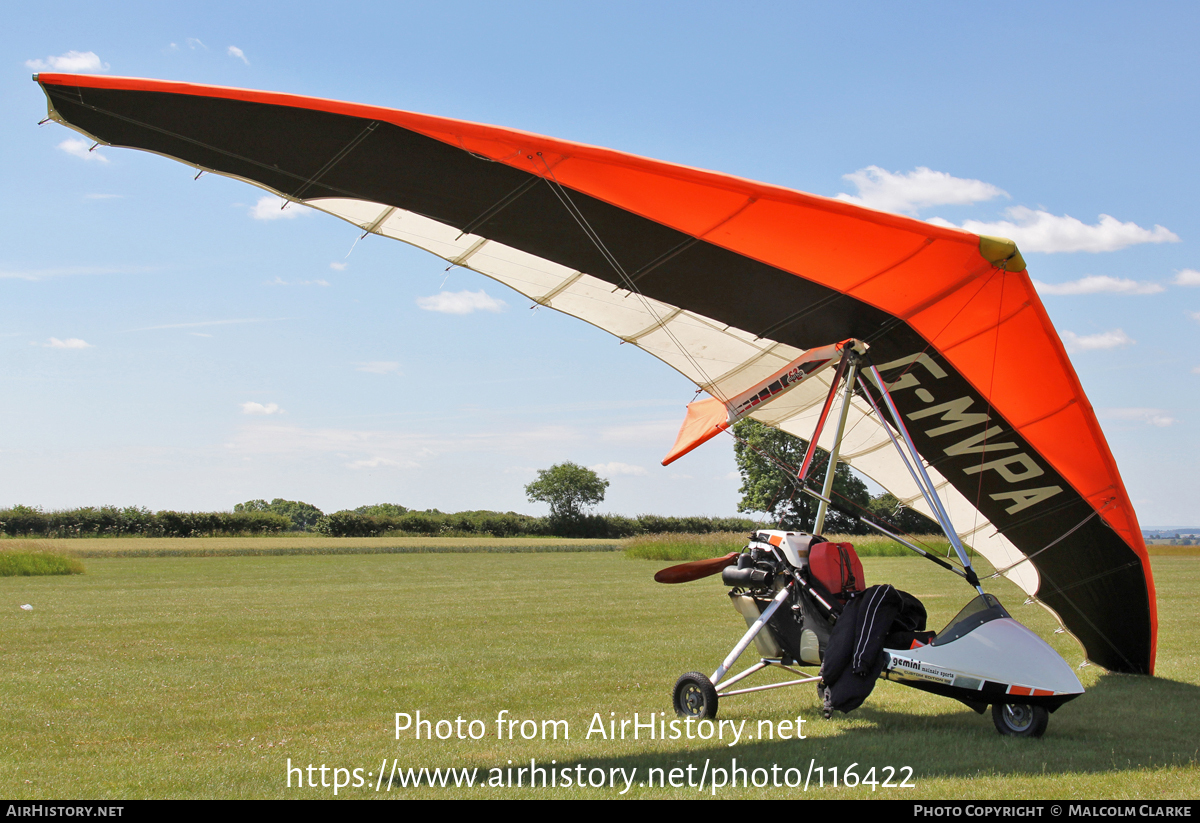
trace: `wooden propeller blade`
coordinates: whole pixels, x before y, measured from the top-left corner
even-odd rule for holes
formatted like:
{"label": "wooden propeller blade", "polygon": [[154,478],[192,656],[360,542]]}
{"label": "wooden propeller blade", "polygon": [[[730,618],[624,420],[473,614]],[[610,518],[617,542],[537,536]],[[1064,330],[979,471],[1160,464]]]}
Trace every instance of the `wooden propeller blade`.
{"label": "wooden propeller blade", "polygon": [[740,552],[733,552],[725,556],[684,563],[663,569],[655,574],[654,579],[658,583],[671,584],[689,582],[718,573],[726,567],[735,564]]}

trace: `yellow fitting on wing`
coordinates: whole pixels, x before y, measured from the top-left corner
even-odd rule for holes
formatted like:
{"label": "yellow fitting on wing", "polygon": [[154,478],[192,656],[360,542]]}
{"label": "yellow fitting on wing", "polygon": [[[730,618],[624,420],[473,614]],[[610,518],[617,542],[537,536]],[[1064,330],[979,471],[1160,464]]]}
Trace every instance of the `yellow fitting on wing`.
{"label": "yellow fitting on wing", "polygon": [[980,252],[983,257],[995,266],[1010,272],[1019,272],[1026,270],[1026,265],[1014,241],[1006,238],[980,235]]}

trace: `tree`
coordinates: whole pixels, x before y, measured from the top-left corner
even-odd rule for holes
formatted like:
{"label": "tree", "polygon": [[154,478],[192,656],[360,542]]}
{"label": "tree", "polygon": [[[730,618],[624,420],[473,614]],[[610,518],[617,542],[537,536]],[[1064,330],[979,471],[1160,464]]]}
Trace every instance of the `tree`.
{"label": "tree", "polygon": [[409,511],[406,507],[396,504],[382,503],[380,504],[361,506],[353,510],[354,513],[370,516],[379,517],[399,517]]}
{"label": "tree", "polygon": [[898,529],[903,533],[912,534],[940,534],[942,530],[937,522],[913,509],[903,506],[897,498],[890,493],[885,492],[871,499],[870,506],[871,512],[877,516],[884,524],[890,524]]}
{"label": "tree", "polygon": [[[819,501],[797,489],[796,474],[802,464],[808,447],[807,441],[748,418],[735,423],[735,457],[741,477],[739,512],[766,512],[779,521],[781,528],[792,530],[811,530],[814,525]],[[833,488],[834,498],[844,504],[854,504],[866,508],[871,500],[864,482],[853,474],[847,464],[839,463],[835,471]],[[827,533],[864,533],[865,529],[858,521],[830,508],[822,530]],[[808,471],[809,484],[816,482],[818,491],[825,476],[829,455],[819,448]],[[780,467],[780,462],[791,470],[787,471]]]}
{"label": "tree", "polygon": [[275,498],[269,504],[264,500],[253,500],[238,504],[234,508],[234,512],[267,512],[282,515],[288,518],[291,523],[291,530],[295,531],[308,530],[314,527],[320,519],[324,516],[322,511],[313,505],[299,501],[291,501]]}
{"label": "tree", "polygon": [[539,470],[537,479],[524,488],[529,501],[548,503],[550,510],[551,520],[578,520],[583,516],[584,510],[603,501],[609,481],[601,478],[594,471],[570,462],[564,462],[543,470]]}
{"label": "tree", "polygon": [[269,505],[266,500],[257,499],[234,505],[234,510],[237,513],[264,512],[269,512]]}

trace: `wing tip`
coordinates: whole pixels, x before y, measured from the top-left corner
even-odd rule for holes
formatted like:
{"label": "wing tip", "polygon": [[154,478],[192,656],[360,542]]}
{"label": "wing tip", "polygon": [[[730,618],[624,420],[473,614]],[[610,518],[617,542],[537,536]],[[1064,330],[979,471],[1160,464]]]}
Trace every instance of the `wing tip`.
{"label": "wing tip", "polygon": [[979,251],[982,257],[995,266],[1010,272],[1020,272],[1026,270],[1027,266],[1015,242],[1007,238],[979,235]]}

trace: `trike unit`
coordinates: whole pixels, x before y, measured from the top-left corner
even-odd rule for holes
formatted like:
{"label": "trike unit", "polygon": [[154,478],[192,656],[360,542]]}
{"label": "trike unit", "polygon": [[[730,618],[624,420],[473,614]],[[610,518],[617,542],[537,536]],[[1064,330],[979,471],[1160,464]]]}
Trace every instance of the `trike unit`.
{"label": "trike unit", "polygon": [[[1010,616],[994,595],[980,594],[939,632],[925,631],[925,610],[916,598],[886,586],[865,587],[861,564],[850,543],[834,544],[805,533],[773,530],[753,533],[744,551],[723,558],[722,579],[730,587],[729,598],[747,625],[747,631],[710,677],[696,671],[683,675],[675,686],[673,700],[676,711],[684,716],[715,717],[720,700],[757,691],[814,683],[825,703],[827,716],[833,709],[851,710],[862,702],[877,677],[958,700],[981,713],[991,704],[995,725],[1002,734],[1038,737],[1045,731],[1049,713],[1084,692],[1074,672],[1050,646]],[[771,666],[799,675],[797,679],[751,687],[733,688],[746,678]],[[761,659],[737,675],[726,677],[736,661],[753,642]],[[832,663],[837,663],[837,681],[827,683]],[[818,674],[807,674],[802,667],[822,667]],[[889,597],[898,604],[889,610]]]}

